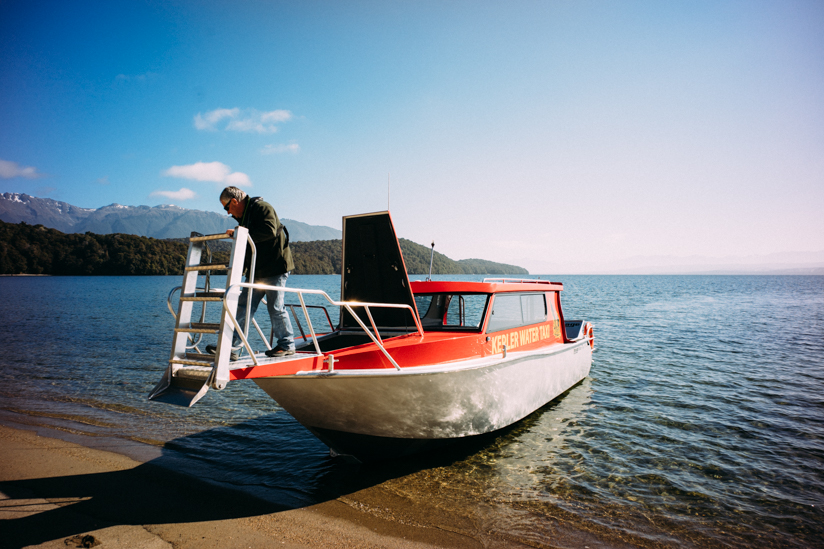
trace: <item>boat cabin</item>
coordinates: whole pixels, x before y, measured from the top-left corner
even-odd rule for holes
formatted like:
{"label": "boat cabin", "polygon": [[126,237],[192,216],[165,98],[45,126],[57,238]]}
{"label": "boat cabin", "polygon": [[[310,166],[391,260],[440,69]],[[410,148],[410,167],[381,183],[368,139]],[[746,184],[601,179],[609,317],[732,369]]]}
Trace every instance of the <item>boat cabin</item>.
{"label": "boat cabin", "polygon": [[[384,340],[418,333],[418,318],[426,340],[441,340],[446,333],[453,339],[462,335],[497,334],[488,341],[498,341],[509,350],[532,342],[546,344],[565,341],[561,328],[563,321],[559,293],[563,288],[562,284],[543,280],[494,278],[478,282],[454,281],[410,281],[389,212],[344,217],[343,223],[341,300],[347,302],[365,302],[409,305],[409,309],[387,308],[374,308],[366,315],[362,307],[352,307],[361,319],[369,315]],[[317,339],[322,352],[328,352],[369,343],[373,341],[348,310],[342,309],[338,330]],[[312,345],[308,342],[296,349],[309,351]],[[489,349],[499,352],[493,343]],[[535,331],[522,330],[531,326]]]}

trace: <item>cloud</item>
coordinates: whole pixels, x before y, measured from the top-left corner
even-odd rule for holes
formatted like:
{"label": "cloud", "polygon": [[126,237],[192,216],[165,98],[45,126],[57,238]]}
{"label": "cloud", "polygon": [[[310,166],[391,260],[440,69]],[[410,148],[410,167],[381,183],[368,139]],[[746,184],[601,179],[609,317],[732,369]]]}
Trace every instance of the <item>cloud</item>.
{"label": "cloud", "polygon": [[32,167],[23,167],[15,162],[3,160],[0,160],[0,178],[7,179],[22,177],[28,179],[36,179],[44,176],[44,174],[38,173],[36,168]]}
{"label": "cloud", "polygon": [[279,144],[277,145],[273,144],[269,144],[264,147],[261,151],[262,154],[266,155],[286,153],[297,154],[300,150],[300,146],[297,144]]}
{"label": "cloud", "polygon": [[239,115],[240,111],[237,107],[233,109],[218,109],[208,112],[204,115],[199,112],[194,118],[194,124],[197,129],[201,130],[216,131],[215,125],[222,120],[226,118],[234,119]]}
{"label": "cloud", "polygon": [[196,193],[191,190],[187,188],[182,188],[177,191],[155,191],[150,194],[150,196],[160,196],[165,197],[171,200],[178,201],[190,200],[196,197]]}
{"label": "cloud", "polygon": [[157,76],[157,74],[150,71],[140,74],[135,75],[119,74],[114,78],[118,82],[126,82],[135,81],[142,82],[153,78]]}
{"label": "cloud", "polygon": [[237,186],[251,186],[252,184],[247,175],[241,172],[232,172],[228,166],[220,162],[198,162],[194,164],[181,166],[173,166],[163,172],[162,175],[166,176],[206,182],[214,182]]}
{"label": "cloud", "polygon": [[107,176],[103,176],[105,177],[99,178],[96,180],[98,184],[104,185],[108,185],[110,184],[109,177]]}
{"label": "cloud", "polygon": [[276,124],[289,121],[293,118],[293,114],[287,110],[278,110],[263,112],[253,109],[242,109],[236,108],[230,109],[220,108],[209,112],[196,114],[194,118],[194,125],[196,129],[206,131],[215,131],[219,130],[256,133],[273,133],[278,131]]}
{"label": "cloud", "polygon": [[230,174],[224,179],[223,183],[234,186],[251,186],[251,182],[246,174],[239,172],[235,172]]}

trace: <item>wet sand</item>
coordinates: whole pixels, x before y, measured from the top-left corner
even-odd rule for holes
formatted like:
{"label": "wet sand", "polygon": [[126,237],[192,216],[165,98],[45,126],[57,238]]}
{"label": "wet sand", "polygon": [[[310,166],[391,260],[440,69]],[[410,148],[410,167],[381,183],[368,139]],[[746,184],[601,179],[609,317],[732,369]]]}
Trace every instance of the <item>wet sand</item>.
{"label": "wet sand", "polygon": [[[99,542],[100,548],[173,548],[278,547],[289,549],[316,547],[349,548],[422,548],[437,547],[476,548],[488,545],[471,534],[472,524],[463,524],[460,517],[443,516],[416,508],[402,498],[371,488],[301,509],[290,509],[236,490],[200,481],[196,478],[116,453],[36,434],[35,430],[0,427],[0,547],[11,548],[34,546],[49,548],[84,547]],[[518,543],[504,542],[497,547],[524,547]]]}

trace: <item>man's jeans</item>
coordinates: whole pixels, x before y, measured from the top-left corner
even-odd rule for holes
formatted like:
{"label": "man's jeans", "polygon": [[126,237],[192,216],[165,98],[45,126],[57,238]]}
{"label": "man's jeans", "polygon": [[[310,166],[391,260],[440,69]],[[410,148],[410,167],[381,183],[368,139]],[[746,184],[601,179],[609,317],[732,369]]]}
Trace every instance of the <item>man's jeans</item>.
{"label": "man's jeans", "polygon": [[[262,299],[265,294],[274,335],[275,347],[280,347],[281,349],[294,350],[293,331],[289,316],[284,307],[284,292],[268,290],[255,290],[252,292],[250,322],[250,334],[253,328],[251,321]],[[243,288],[239,297],[236,320],[241,327],[245,327],[245,322],[248,288]],[[289,273],[258,279],[254,282],[272,286],[285,286]],[[241,340],[237,332],[234,333],[232,346],[236,347],[241,344]]]}

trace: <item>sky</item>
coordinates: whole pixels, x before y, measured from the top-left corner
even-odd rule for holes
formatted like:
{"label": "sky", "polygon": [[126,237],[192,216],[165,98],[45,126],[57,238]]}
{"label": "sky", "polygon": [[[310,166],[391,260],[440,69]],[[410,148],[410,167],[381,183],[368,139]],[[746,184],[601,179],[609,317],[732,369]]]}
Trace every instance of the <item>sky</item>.
{"label": "sky", "polygon": [[573,272],[666,257],[692,261],[824,250],[824,1],[807,1],[447,1],[147,1],[143,2],[4,0],[0,2],[0,192],[26,193],[85,207],[169,204],[224,213],[217,198],[224,185],[235,185],[272,203],[280,217],[339,228],[341,216],[390,209],[399,236],[435,248],[452,259],[480,258],[524,266],[533,273]]}

